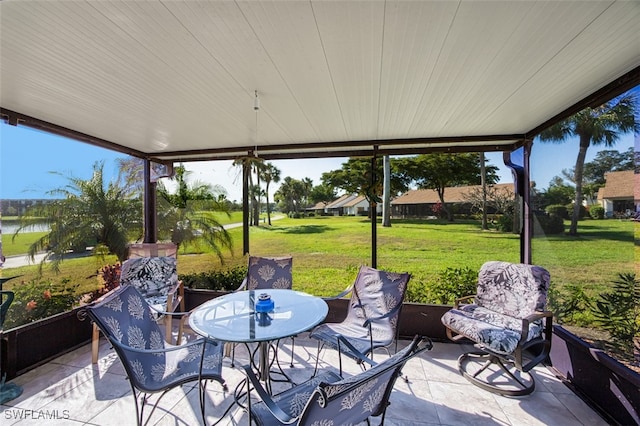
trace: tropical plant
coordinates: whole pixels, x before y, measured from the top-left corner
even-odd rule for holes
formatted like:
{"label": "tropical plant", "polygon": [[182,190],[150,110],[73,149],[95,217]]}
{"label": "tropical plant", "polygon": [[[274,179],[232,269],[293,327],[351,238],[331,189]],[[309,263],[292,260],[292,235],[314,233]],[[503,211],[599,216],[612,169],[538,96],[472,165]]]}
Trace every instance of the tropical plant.
{"label": "tropical plant", "polygon": [[218,220],[215,213],[219,212],[228,213],[226,200],[222,195],[222,189],[196,181],[191,183],[187,181],[188,172],[182,164],[175,169],[175,175],[171,178],[176,184],[175,192],[170,192],[164,183],[158,182],[157,191],[161,198],[159,205],[159,235],[167,237],[179,248],[183,245],[203,241],[209,246],[221,261],[223,260],[223,249],[233,249],[232,239],[227,231]]}
{"label": "tropical plant", "polygon": [[576,187],[573,212],[569,231],[569,235],[576,235],[580,211],[583,199],[583,180],[585,160],[588,148],[592,145],[602,145],[612,147],[623,133],[640,130],[640,124],[635,122],[636,100],[633,95],[627,94],[594,108],[587,108],[541,132],[539,136],[542,141],[563,142],[569,137],[577,136],[579,140],[579,149],[573,173]]}
{"label": "tropical plant", "polygon": [[601,293],[592,308],[593,313],[597,320],[610,334],[615,344],[627,350],[634,348],[634,339],[640,338],[640,280],[636,279],[635,273],[620,273],[617,280],[613,281],[614,286],[612,290],[607,292]]}
{"label": "tropical plant", "polygon": [[58,272],[60,263],[69,252],[75,250],[85,250],[88,244],[105,246],[122,261],[126,259],[129,241],[138,238],[142,235],[142,205],[140,196],[119,180],[104,184],[104,162],[96,162],[93,167],[93,176],[86,180],[71,176],[65,176],[57,172],[50,172],[65,177],[68,181],[66,186],[46,192],[55,200],[51,202],[34,205],[20,218],[20,225],[13,237],[24,231],[29,231],[44,222],[49,226],[50,231],[30,245],[27,255],[33,260],[36,254],[46,250],[46,254],[39,267],[50,260],[52,268]]}
{"label": "tropical plant", "polygon": [[268,225],[271,225],[271,216],[269,196],[269,187],[272,182],[276,183],[280,182],[280,177],[281,171],[276,166],[271,163],[266,163],[260,170],[260,175],[265,184],[266,209]]}

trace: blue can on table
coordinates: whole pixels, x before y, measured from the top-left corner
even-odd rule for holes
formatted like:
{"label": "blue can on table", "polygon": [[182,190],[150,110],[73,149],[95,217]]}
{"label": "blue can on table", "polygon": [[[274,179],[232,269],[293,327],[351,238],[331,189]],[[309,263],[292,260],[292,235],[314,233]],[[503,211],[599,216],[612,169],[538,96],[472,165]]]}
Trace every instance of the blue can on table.
{"label": "blue can on table", "polygon": [[258,313],[267,313],[273,311],[275,306],[274,302],[271,298],[267,293],[263,293],[259,295],[259,296],[255,306],[255,311]]}

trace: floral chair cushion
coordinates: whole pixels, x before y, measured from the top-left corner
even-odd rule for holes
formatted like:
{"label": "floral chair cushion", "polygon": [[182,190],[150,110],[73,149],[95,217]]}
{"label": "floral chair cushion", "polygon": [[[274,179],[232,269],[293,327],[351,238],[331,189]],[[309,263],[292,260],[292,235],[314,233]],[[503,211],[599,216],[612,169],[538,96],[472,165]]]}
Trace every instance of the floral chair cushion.
{"label": "floral chair cushion", "polygon": [[249,290],[264,289],[292,289],[292,257],[279,257],[273,258],[250,256],[249,260],[246,287]]}
{"label": "floral chair cushion", "polygon": [[[371,345],[370,330],[366,321],[371,320],[371,332],[374,348],[385,347],[391,344],[396,337],[396,333],[401,307],[410,277],[409,273],[396,273],[376,269],[366,266],[362,266],[355,280],[349,304],[347,316],[342,323],[327,323],[320,325],[313,330],[310,337],[318,339],[337,350],[338,344],[336,335],[344,336],[355,348],[363,354],[367,354],[372,350]],[[342,352],[349,355],[350,351],[347,347],[341,346]]]}
{"label": "floral chair cushion", "polygon": [[134,286],[121,286],[101,302],[88,307],[91,318],[95,321],[112,343],[135,387],[146,392],[155,392],[169,388],[174,384],[196,380],[199,376],[201,359],[204,355],[202,377],[212,377],[222,382],[221,374],[223,345],[201,339],[196,340],[185,345],[175,346],[166,342],[148,304]]}
{"label": "floral chair cushion", "polygon": [[[442,322],[445,326],[477,343],[482,347],[499,354],[510,355],[516,350],[521,335],[522,319],[538,311],[544,310],[550,275],[545,269],[538,266],[494,261],[485,263],[480,270],[478,281],[478,293],[475,299],[475,304],[463,305],[457,309],[452,309],[443,315]],[[542,335],[543,326],[541,321],[530,322],[527,337],[527,342]]]}
{"label": "floral chair cushion", "polygon": [[142,257],[129,259],[123,262],[121,270],[120,285],[130,285],[136,288],[148,303],[158,310],[162,311],[166,310],[167,296],[170,290],[174,289],[178,284],[178,278],[176,266],[176,259],[172,257]]}

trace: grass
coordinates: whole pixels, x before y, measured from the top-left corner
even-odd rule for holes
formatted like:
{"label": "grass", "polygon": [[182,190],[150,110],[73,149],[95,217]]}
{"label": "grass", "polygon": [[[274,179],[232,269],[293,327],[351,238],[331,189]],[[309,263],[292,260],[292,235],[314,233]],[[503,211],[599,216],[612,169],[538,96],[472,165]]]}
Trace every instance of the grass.
{"label": "grass", "polygon": [[[289,254],[294,256],[294,280],[296,288],[317,295],[334,295],[351,283],[360,264],[371,264],[371,224],[367,218],[355,217],[315,217],[299,219],[284,218],[273,222],[272,226],[250,227],[250,252],[255,255],[274,256]],[[467,267],[477,271],[486,260],[519,261],[520,244],[518,235],[481,230],[477,222],[464,220],[448,223],[440,221],[394,220],[390,228],[377,227],[378,241],[377,266],[382,269],[412,272],[411,286],[433,280],[443,269]],[[567,284],[579,285],[591,293],[603,290],[621,272],[632,272],[634,268],[634,222],[613,220],[595,221],[580,221],[578,238],[561,235],[533,239],[533,262],[547,268],[551,272],[553,286],[561,287]],[[226,253],[224,266],[205,246],[181,246],[177,271],[182,274],[247,264],[242,254],[242,228],[229,229],[235,243],[235,251]],[[103,264],[115,262],[115,258],[100,259],[95,257],[65,260],[61,266],[61,274],[54,279],[68,278],[75,283],[79,283],[81,291],[90,291],[97,286],[96,271]],[[3,276],[23,274],[22,280],[37,277],[37,265],[3,270]],[[24,234],[20,236],[20,247],[27,247],[29,235],[33,238],[36,234]],[[4,238],[12,253],[19,248],[17,239],[14,248],[10,238]],[[53,275],[46,267],[44,274]],[[11,280],[5,287],[11,288]]]}
{"label": "grass", "polygon": [[[250,227],[250,245],[252,254],[268,256],[294,255],[294,281],[297,288],[318,295],[331,295],[345,288],[352,281],[359,265],[371,263],[371,222],[365,217],[314,217],[299,219],[284,218],[273,222],[272,226]],[[520,243],[518,235],[491,231],[482,231],[476,221],[462,220],[450,223],[440,221],[394,220],[389,228],[377,227],[378,241],[377,266],[382,269],[412,272],[412,284],[432,280],[447,267],[455,268],[468,267],[477,271],[486,260],[519,261]],[[634,271],[633,222],[613,220],[595,221],[580,221],[578,238],[561,235],[533,239],[533,262],[550,269],[553,286],[578,285],[591,292],[602,291],[621,272]],[[242,254],[242,228],[229,229],[235,244],[234,252],[226,253],[224,265],[203,246],[180,247],[178,273],[183,274],[247,264]],[[57,280],[65,277],[78,284],[83,291],[97,285],[95,271],[104,264],[115,262],[115,258],[100,259],[95,257],[65,260]],[[38,237],[35,233],[19,235],[15,242],[5,236],[7,254],[27,249],[29,238]],[[37,265],[3,270],[4,277],[21,273],[26,280],[37,276]],[[45,267],[45,275],[54,274]]]}
{"label": "grass", "polygon": [[46,234],[46,232],[33,232],[31,233],[20,233],[14,239],[12,235],[4,235],[2,239],[2,251],[5,256],[12,256],[24,254],[28,252],[28,248],[33,242]]}

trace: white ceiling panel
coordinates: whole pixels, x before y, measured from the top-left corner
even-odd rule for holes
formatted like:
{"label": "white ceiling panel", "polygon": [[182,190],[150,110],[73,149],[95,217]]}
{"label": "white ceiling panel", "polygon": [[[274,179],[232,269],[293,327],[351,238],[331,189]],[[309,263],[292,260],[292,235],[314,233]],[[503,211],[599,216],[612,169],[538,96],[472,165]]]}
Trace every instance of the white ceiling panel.
{"label": "white ceiling panel", "polygon": [[[370,151],[378,144],[385,152],[415,149],[497,149],[533,136],[529,133],[606,87],[616,94],[616,88],[640,83],[640,2],[624,1],[373,1],[229,1],[155,0],[21,1],[0,1],[0,106],[6,122],[19,122],[145,157],[169,159],[231,158],[255,149],[267,156],[303,156]],[[260,110],[253,110],[255,90],[259,94]]]}

